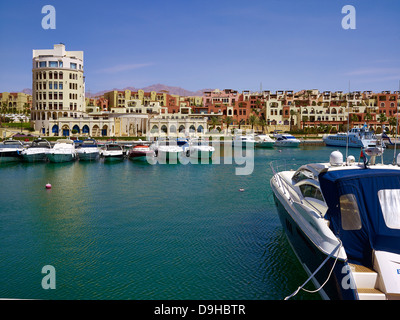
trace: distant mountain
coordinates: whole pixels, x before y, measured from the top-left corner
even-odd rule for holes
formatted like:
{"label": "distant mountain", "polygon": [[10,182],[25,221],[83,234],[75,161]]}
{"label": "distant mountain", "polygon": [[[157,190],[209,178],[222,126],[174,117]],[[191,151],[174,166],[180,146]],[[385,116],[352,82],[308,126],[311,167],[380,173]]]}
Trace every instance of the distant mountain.
{"label": "distant mountain", "polygon": [[32,89],[30,88],[26,88],[22,90],[21,91],[21,92],[27,94],[32,95]]}
{"label": "distant mountain", "polygon": [[102,95],[107,92],[115,90],[118,91],[122,91],[126,90],[135,91],[142,90],[146,92],[154,91],[158,92],[165,91],[169,93],[169,94],[173,94],[183,96],[202,96],[204,91],[210,91],[215,89],[203,89],[195,91],[191,91],[181,88],[182,87],[169,86],[161,84],[154,84],[152,85],[141,88],[131,87],[126,87],[122,89],[115,88],[107,90],[105,90],[95,93],[91,94],[93,93],[86,92],[86,97],[93,97]]}
{"label": "distant mountain", "polygon": [[[100,96],[107,92],[115,90],[118,91],[130,90],[135,92],[141,89],[147,92],[153,91],[160,92],[164,90],[171,94],[183,96],[202,96],[204,91],[211,91],[215,89],[203,89],[195,91],[191,91],[184,89],[180,87],[163,85],[164,84],[155,84],[141,88],[130,87],[126,87],[122,89],[115,88],[101,91],[96,93],[93,93],[86,91],[85,96],[90,97]],[[21,92],[32,95],[32,89],[26,88],[20,91]]]}

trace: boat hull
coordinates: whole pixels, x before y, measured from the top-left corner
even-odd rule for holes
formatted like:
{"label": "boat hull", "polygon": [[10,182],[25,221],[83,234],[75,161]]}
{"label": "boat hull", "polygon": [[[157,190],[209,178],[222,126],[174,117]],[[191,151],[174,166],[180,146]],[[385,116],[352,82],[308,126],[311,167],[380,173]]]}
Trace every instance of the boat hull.
{"label": "boat hull", "polygon": [[103,153],[101,157],[105,160],[103,161],[120,161],[124,160],[125,157],[123,153],[122,152],[120,153]]}
{"label": "boat hull", "polygon": [[[297,225],[295,221],[274,193],[274,199],[278,212],[279,218],[288,240],[294,252],[309,277],[322,263],[330,255],[320,250],[301,228]],[[327,282],[319,292],[321,296],[324,300],[357,300],[357,294],[353,288],[344,289],[341,285],[348,273],[342,273],[343,268],[347,266],[347,262],[339,259],[335,262],[336,257],[331,257],[318,272],[312,280],[315,287],[319,288],[329,278]],[[304,282],[306,278],[299,280],[299,286]],[[330,278],[329,275],[334,266],[334,269]],[[309,284],[306,288],[310,289]]]}
{"label": "boat hull", "polygon": [[175,164],[180,163],[180,158],[183,157],[183,151],[168,151],[158,150],[157,157],[158,163],[162,164],[164,163]]}
{"label": "boat hull", "polygon": [[131,151],[129,154],[129,159],[136,161],[147,162],[149,156],[150,157],[152,158],[155,157],[155,152],[153,151],[146,151],[148,152],[140,151]]}
{"label": "boat hull", "polygon": [[75,161],[76,157],[75,153],[48,153],[47,156],[50,162],[56,163],[67,162]]}
{"label": "boat hull", "polygon": [[12,162],[16,162],[21,160],[22,158],[22,156],[16,151],[14,152],[1,152],[0,155],[0,163]]}
{"label": "boat hull", "polygon": [[80,161],[95,161],[99,159],[99,151],[78,151],[78,156]]}
{"label": "boat hull", "polygon": [[292,147],[294,148],[299,147],[300,143],[301,142],[285,141],[276,141],[278,142],[274,142],[274,146],[281,147]]}
{"label": "boat hull", "polygon": [[271,141],[267,141],[263,142],[260,142],[255,145],[255,147],[260,148],[273,148],[274,146],[275,141],[274,143],[274,141],[270,142]]}
{"label": "boat hull", "polygon": [[23,154],[22,157],[24,161],[29,162],[40,162],[47,161],[48,159],[46,155],[46,153],[36,153],[32,154]]}

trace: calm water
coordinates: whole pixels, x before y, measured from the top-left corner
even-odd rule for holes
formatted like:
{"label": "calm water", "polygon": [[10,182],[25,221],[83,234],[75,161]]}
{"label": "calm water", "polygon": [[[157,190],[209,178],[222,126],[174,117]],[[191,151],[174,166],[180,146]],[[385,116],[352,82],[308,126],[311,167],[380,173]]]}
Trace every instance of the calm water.
{"label": "calm water", "polygon": [[[274,160],[286,160],[295,167],[311,161],[327,161],[333,148],[326,147],[302,147],[298,149],[255,149],[255,164],[253,174],[245,176],[235,175],[236,164],[170,165],[153,165],[136,163],[128,160],[118,163],[95,162],[91,163],[78,162],[61,164],[43,163],[26,163],[4,164],[0,166],[0,298],[62,299],[234,299],[269,300],[282,299],[293,292],[307,277],[291,250],[283,232],[273,203],[269,181],[272,174],[269,163]],[[44,290],[40,284],[44,275],[41,271],[44,265],[53,265],[56,271],[56,290]],[[300,292],[295,299],[319,299],[319,296]],[[47,182],[52,184],[52,190],[44,189]],[[358,151],[350,151],[358,159]]]}

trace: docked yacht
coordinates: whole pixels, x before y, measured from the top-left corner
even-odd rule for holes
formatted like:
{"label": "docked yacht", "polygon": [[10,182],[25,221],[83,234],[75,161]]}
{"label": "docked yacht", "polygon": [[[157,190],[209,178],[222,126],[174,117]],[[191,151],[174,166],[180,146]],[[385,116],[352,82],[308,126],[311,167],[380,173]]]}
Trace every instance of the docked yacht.
{"label": "docked yacht", "polygon": [[235,135],[232,141],[232,144],[235,148],[235,146],[242,147],[251,147],[251,148],[255,146],[257,142],[254,137],[254,135],[248,134],[246,135]]}
{"label": "docked yacht", "polygon": [[130,149],[130,150],[128,154],[129,159],[136,161],[148,161],[149,158],[154,158],[155,156],[155,151],[150,148],[150,146],[143,144],[139,144]]}
{"label": "docked yacht", "polygon": [[73,140],[67,139],[58,139],[55,144],[46,154],[46,155],[50,162],[68,162],[73,161],[77,159],[77,156],[75,146]]}
{"label": "docked yacht", "polygon": [[210,159],[215,151],[214,147],[209,145],[209,142],[204,139],[198,138],[190,139],[189,146],[186,151],[186,155],[191,158],[195,158],[200,160],[205,159]]}
{"label": "docked yacht", "polygon": [[319,292],[324,299],[333,299],[356,300],[400,299],[400,210],[400,155],[397,156],[397,164],[386,165],[374,162],[379,153],[371,153],[370,164],[363,153],[359,156],[367,160],[356,163],[354,156],[349,156],[344,163],[342,154],[338,151],[333,151],[328,163],[314,163],[301,166],[297,171],[289,170],[280,171],[273,168],[273,176],[270,182],[281,223],[285,231],[290,244],[309,277],[300,287],[285,299],[289,299],[300,291],[308,281],[312,281],[317,289],[313,292]]}
{"label": "docked yacht", "polygon": [[345,134],[341,132],[336,134],[330,135],[324,135],[323,140],[327,146],[337,146],[346,147],[346,146],[354,148],[361,148],[374,147],[378,139],[374,132],[368,129],[365,124],[362,128],[357,127],[353,128]]}
{"label": "docked yacht", "polygon": [[22,142],[18,140],[14,140],[10,138],[9,140],[6,140],[1,143],[0,144],[0,163],[5,162],[20,161],[22,156],[21,157],[21,153],[24,149]]}
{"label": "docked yacht", "polygon": [[34,140],[30,146],[22,151],[21,153],[24,160],[25,161],[29,162],[46,161],[48,160],[47,155],[47,153],[51,150],[51,146],[50,142],[45,139],[39,138]]}
{"label": "docked yacht", "polygon": [[97,142],[95,139],[88,138],[90,139],[83,140],[79,146],[76,151],[77,151],[78,157],[80,161],[95,161],[99,159],[100,153]]}
{"label": "docked yacht", "polygon": [[116,143],[108,143],[103,146],[100,151],[100,157],[105,159],[103,160],[113,160],[111,161],[118,160],[122,160],[125,158],[125,154],[124,150],[122,146]]}
{"label": "docked yacht", "polygon": [[178,145],[176,140],[163,139],[159,139],[150,146],[150,147],[155,153],[157,157],[158,162],[161,163],[172,163],[170,164],[178,163],[179,159],[184,155],[183,147]]}
{"label": "docked yacht", "polygon": [[260,148],[271,148],[274,146],[275,142],[275,140],[270,137],[270,136],[266,134],[261,134],[263,135],[257,135],[255,136],[255,140],[256,142],[255,147]]}
{"label": "docked yacht", "polygon": [[300,145],[301,141],[293,136],[293,135],[285,133],[274,133],[274,136],[276,139],[274,143],[274,146],[281,147],[297,147]]}

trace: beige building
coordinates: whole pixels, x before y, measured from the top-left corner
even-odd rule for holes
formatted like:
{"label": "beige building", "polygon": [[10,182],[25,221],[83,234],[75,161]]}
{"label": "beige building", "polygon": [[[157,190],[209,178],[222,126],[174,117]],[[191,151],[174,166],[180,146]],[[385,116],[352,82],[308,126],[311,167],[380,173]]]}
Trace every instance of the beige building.
{"label": "beige building", "polygon": [[32,95],[33,101],[32,105],[31,118],[35,125],[35,130],[39,131],[44,134],[52,132],[58,136],[60,127],[54,126],[50,127],[50,121],[65,118],[79,118],[85,116],[85,89],[83,55],[83,51],[65,51],[65,44],[55,44],[54,49],[44,50],[33,50],[32,69]]}
{"label": "beige building", "polygon": [[22,113],[27,112],[30,108],[32,104],[32,97],[31,95],[20,92],[2,92],[4,93],[0,93],[0,108],[2,108],[2,112],[15,113]]}

